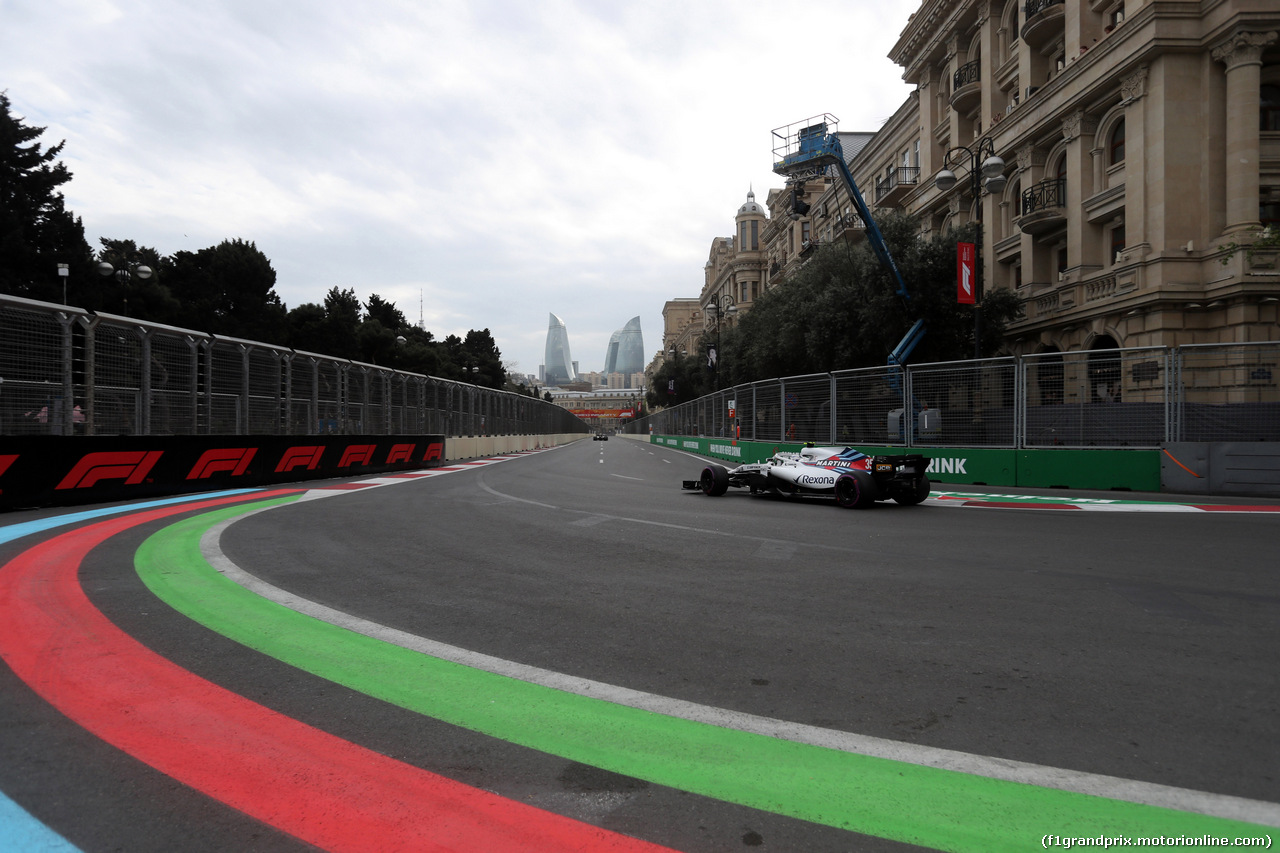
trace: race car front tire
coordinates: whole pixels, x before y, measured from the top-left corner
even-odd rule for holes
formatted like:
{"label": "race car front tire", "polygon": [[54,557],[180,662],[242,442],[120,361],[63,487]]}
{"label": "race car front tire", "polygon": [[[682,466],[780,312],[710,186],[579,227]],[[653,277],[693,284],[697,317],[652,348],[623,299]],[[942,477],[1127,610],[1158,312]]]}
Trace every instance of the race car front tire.
{"label": "race car front tire", "polygon": [[912,488],[908,491],[900,493],[894,496],[894,500],[901,505],[917,505],[929,496],[931,488],[930,480],[925,476],[921,476],[912,486]]}
{"label": "race car front tire", "polygon": [[710,496],[722,496],[729,488],[729,476],[728,471],[725,467],[712,464],[703,469],[700,479],[701,488],[704,494]]}
{"label": "race car front tire", "polygon": [[862,471],[854,471],[841,475],[837,480],[835,486],[835,496],[838,504],[843,508],[864,509],[874,505],[877,495],[877,488],[874,480],[869,473]]}

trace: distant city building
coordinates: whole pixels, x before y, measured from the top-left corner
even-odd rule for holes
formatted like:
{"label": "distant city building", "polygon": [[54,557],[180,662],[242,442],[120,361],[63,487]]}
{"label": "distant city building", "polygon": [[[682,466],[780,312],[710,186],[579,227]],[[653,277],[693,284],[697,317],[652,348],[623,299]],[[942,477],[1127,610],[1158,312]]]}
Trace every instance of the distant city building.
{"label": "distant city building", "polygon": [[640,317],[636,315],[624,327],[613,333],[607,349],[603,373],[606,377],[616,373],[625,375],[624,383],[633,374],[644,371],[645,358]]}
{"label": "distant city building", "polygon": [[571,358],[567,332],[564,322],[552,312],[549,316],[549,324],[546,343],[543,370],[543,380],[547,385],[558,387],[576,380],[576,368]]}
{"label": "distant city building", "polygon": [[596,429],[612,431],[638,416],[641,408],[640,391],[636,389],[602,389],[580,390],[558,389],[550,392],[553,403],[573,413]]}

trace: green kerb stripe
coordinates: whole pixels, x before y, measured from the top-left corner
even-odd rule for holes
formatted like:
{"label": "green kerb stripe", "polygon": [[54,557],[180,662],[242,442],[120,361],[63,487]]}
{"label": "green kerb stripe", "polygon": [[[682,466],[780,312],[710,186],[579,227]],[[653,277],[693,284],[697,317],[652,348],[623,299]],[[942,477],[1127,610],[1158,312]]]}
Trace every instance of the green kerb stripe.
{"label": "green kerb stripe", "polygon": [[1058,836],[1257,835],[1251,824],[916,765],[787,741],[662,715],[568,693],[458,665],[362,635],[301,614],[249,592],[215,571],[201,555],[200,538],[207,529],[226,519],[292,499],[237,506],[200,515],[169,526],[149,538],[136,553],[136,569],[147,586],[169,606],[222,635],[320,677],[424,715],[540,751],[655,783],[771,812],[871,835],[952,851],[1028,850],[1048,832]]}

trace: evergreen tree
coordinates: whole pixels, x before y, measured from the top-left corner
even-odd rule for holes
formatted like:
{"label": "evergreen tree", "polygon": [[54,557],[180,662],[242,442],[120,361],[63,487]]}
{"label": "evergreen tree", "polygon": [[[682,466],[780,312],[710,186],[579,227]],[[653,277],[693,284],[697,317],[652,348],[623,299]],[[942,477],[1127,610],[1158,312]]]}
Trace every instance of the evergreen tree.
{"label": "evergreen tree", "polygon": [[[877,223],[907,285],[908,299],[898,296],[896,283],[865,242],[856,245],[843,241],[822,246],[804,266],[780,286],[765,293],[735,327],[722,335],[722,358],[734,384],[787,375],[799,375],[881,365],[918,318],[926,321],[927,333],[909,359],[916,363],[968,359],[975,353],[973,308],[957,304],[955,296],[955,245],[962,240],[974,241],[976,226],[968,225],[921,241],[916,220],[902,213],[886,215]],[[1017,314],[1018,298],[1008,290],[992,289],[983,295],[982,353],[989,356],[999,350],[1005,326]]]}
{"label": "evergreen tree", "polygon": [[274,289],[276,273],[267,257],[252,243],[236,238],[196,252],[180,251],[162,264],[161,273],[170,291],[184,306],[184,326],[217,334],[279,344],[286,343],[288,328],[284,307]]}
{"label": "evergreen tree", "polygon": [[[37,141],[46,128],[26,126],[21,117],[13,115],[7,92],[0,91],[0,292],[61,303],[64,284],[68,287],[68,302],[74,302],[72,296],[81,294],[93,275],[92,252],[85,238],[83,224],[67,210],[59,188],[73,177],[64,163],[55,162],[66,142],[43,149]],[[70,274],[64,282],[58,273],[58,263],[70,264]]]}

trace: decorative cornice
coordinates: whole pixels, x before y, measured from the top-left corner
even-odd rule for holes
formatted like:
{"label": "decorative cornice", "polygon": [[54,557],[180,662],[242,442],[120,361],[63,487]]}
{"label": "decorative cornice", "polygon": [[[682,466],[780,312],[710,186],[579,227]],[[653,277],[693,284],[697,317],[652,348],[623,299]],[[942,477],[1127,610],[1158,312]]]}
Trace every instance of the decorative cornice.
{"label": "decorative cornice", "polygon": [[1144,97],[1147,92],[1148,66],[1143,64],[1122,80],[1121,87],[1122,100],[1126,103],[1138,100]]}
{"label": "decorative cornice", "polygon": [[1277,31],[1263,33],[1237,32],[1225,42],[1212,50],[1213,59],[1225,64],[1227,73],[1247,65],[1261,65],[1263,49],[1277,41]]}
{"label": "decorative cornice", "polygon": [[1019,172],[1024,172],[1036,166],[1042,166],[1046,161],[1046,153],[1033,144],[1026,144],[1017,150],[1016,155],[1018,168]]}
{"label": "decorative cornice", "polygon": [[1070,142],[1078,137],[1087,136],[1091,137],[1096,133],[1098,122],[1094,116],[1087,114],[1081,110],[1065,115],[1062,121],[1062,131],[1064,140]]}

